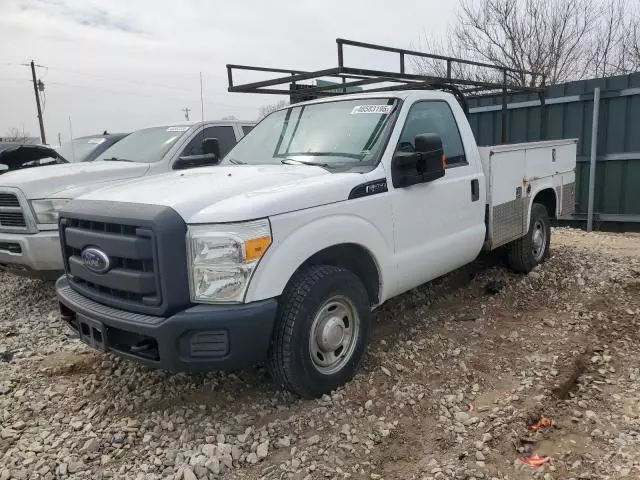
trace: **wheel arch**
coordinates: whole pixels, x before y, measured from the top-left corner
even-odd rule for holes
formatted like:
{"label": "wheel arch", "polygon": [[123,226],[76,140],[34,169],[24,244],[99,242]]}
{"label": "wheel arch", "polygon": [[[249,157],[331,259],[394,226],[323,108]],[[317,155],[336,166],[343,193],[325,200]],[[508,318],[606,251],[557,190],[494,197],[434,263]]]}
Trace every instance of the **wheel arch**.
{"label": "wheel arch", "polygon": [[551,183],[547,183],[537,186],[532,192],[530,196],[531,200],[528,204],[526,220],[525,231],[529,231],[532,209],[534,203],[540,203],[545,206],[550,218],[555,219],[557,216],[557,207],[558,203],[556,191]]}
{"label": "wheel arch", "polygon": [[379,303],[381,282],[380,271],[378,266],[372,254],[368,249],[361,245],[353,243],[343,243],[330,246],[316,253],[303,262],[294,274],[299,271],[309,266],[316,265],[329,265],[346,268],[360,278],[366,289],[372,304],[375,305]]}
{"label": "wheel arch", "polygon": [[529,210],[530,214],[532,203],[539,203],[545,206],[550,218],[556,218],[557,214],[557,207],[558,203],[556,190],[550,186],[538,190],[534,195]]}
{"label": "wheel arch", "polygon": [[[392,264],[392,248],[377,228],[359,216],[342,215],[322,218],[312,222],[294,231],[281,241],[276,240],[260,263],[251,281],[247,295],[246,301],[260,300],[281,295],[289,281],[301,269],[311,265],[330,265],[343,267],[351,271],[361,279],[374,306],[384,301],[394,278]],[[274,229],[274,237],[277,237],[277,229]]]}

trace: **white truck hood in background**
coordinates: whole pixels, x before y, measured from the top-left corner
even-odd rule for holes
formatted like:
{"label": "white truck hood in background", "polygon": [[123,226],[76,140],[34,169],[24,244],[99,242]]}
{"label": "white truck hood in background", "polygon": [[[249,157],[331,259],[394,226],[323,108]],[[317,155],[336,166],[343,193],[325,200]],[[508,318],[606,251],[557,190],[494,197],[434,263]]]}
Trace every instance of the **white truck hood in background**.
{"label": "white truck hood in background", "polygon": [[99,161],[93,162],[45,166],[8,172],[0,176],[0,187],[14,187],[20,189],[28,199],[51,198],[73,198],[86,192],[100,187],[104,183],[139,177],[145,174],[149,168],[149,164],[120,162]]}
{"label": "white truck hood in background", "polygon": [[240,221],[264,217],[339,201],[346,200],[352,187],[363,182],[363,175],[355,173],[344,173],[332,174],[320,167],[293,165],[270,165],[260,166],[238,165],[209,167],[157,175],[99,190],[82,196],[80,200],[103,200],[168,206],[174,209],[190,224]]}

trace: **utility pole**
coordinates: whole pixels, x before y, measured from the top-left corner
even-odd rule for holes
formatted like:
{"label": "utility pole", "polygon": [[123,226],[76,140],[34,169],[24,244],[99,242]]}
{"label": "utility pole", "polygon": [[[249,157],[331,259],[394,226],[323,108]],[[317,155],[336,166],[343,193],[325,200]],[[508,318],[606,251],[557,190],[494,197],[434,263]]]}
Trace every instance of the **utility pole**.
{"label": "utility pole", "polygon": [[[40,103],[39,90],[38,92],[39,83],[36,78],[35,67],[33,59],[30,64],[32,75],[33,84],[36,101],[40,131],[41,139],[42,144],[46,144],[46,140],[41,107]],[[41,86],[43,84],[40,82]]]}
{"label": "utility pole", "polygon": [[189,120],[189,113],[191,110],[190,108],[186,107],[181,110],[185,113],[185,118],[188,122]]}

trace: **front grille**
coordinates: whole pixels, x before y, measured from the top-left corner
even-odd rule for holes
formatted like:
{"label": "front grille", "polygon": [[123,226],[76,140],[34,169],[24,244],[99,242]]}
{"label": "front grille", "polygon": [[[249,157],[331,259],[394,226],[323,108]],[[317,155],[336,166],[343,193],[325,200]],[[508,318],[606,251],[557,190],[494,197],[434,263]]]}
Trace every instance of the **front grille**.
{"label": "front grille", "polygon": [[0,226],[7,227],[26,227],[26,223],[22,212],[12,212],[0,211]]}
{"label": "front grille", "polygon": [[[187,228],[184,220],[173,208],[157,205],[77,199],[65,205],[60,214],[59,228],[65,268],[70,287],[83,297],[94,302],[123,312],[166,317],[191,306],[185,245]],[[103,262],[108,257],[108,267],[105,273],[96,273],[85,266],[82,257],[83,251],[90,247],[101,251],[92,253]],[[106,266],[99,261],[94,267]]]}
{"label": "front grille", "polygon": [[6,231],[10,231],[26,229],[26,221],[20,205],[20,203],[16,195],[12,193],[0,193],[0,228]]}
{"label": "front grille", "polygon": [[17,198],[14,194],[6,193],[0,193],[0,207],[20,207],[20,204]]}
{"label": "front grille", "polygon": [[[65,267],[75,288],[90,297],[102,300],[115,300],[122,307],[159,306],[162,301],[155,260],[154,236],[152,229],[140,226],[69,218],[65,218],[61,229],[65,258]],[[89,247],[98,248],[110,258],[110,268],[105,274],[96,273],[86,268],[82,260],[82,251]]]}

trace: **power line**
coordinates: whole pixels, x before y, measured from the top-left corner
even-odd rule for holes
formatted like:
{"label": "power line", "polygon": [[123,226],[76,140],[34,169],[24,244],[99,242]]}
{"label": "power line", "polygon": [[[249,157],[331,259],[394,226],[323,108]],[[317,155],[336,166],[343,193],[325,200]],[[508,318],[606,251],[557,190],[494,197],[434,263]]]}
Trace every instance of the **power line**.
{"label": "power line", "polygon": [[[79,71],[79,70],[56,67],[49,67],[51,70],[70,73],[89,77],[108,80],[122,83],[126,83],[134,85],[154,87],[186,92],[198,94],[198,91],[194,89],[190,89],[177,86],[144,81],[124,79],[110,76]],[[220,96],[225,94],[216,94]]]}
{"label": "power line", "polygon": [[32,80],[21,78],[4,77],[0,77],[0,80],[3,81],[10,81],[25,82],[29,82]]}
{"label": "power line", "polygon": [[[126,79],[104,75],[85,72],[73,69],[40,65],[36,64],[35,67],[44,68],[47,70],[43,76],[44,77],[48,72],[50,70],[69,73],[88,77],[101,79],[134,85],[161,88],[186,92],[198,95],[199,91],[195,89],[189,89],[173,85],[169,85],[144,81]],[[15,66],[25,66],[29,68],[30,64],[22,64],[8,63],[0,63],[0,65]],[[208,95],[226,96],[224,93],[219,93],[213,92]],[[58,83],[63,84],[63,82],[59,82]]]}
{"label": "power line", "polygon": [[[146,82],[125,80],[80,71],[34,64],[34,67],[42,68],[46,69],[45,76],[51,68],[51,70],[65,71],[90,77],[100,78],[137,85],[146,86],[151,86],[187,92],[195,94],[200,93],[200,100],[190,100],[182,98],[172,97],[163,94],[157,95],[109,89],[91,85],[74,84],[65,82],[53,81],[48,81],[47,85],[57,85],[78,88],[90,89],[120,95],[125,95],[148,98],[171,100],[189,103],[193,104],[200,103],[202,109],[204,104],[235,109],[255,110],[254,107],[215,102],[203,101],[202,95],[202,91],[199,92],[178,87]],[[0,77],[0,80],[7,81],[25,82],[30,80],[8,77]],[[18,64],[4,62],[0,64],[1,65],[32,67],[31,64]],[[215,93],[213,95],[225,95]],[[200,87],[202,88],[202,81]],[[182,109],[186,112],[186,109]]]}
{"label": "power line", "polygon": [[[52,81],[48,81],[48,85],[57,85],[80,88],[90,89],[114,94],[136,96],[146,98],[155,98],[172,100],[190,103],[200,103],[200,100],[193,100],[182,98],[166,96],[167,95],[153,95],[134,92],[128,92],[120,90],[113,90],[91,85],[86,85],[72,84],[64,82]],[[236,105],[214,102],[203,102],[212,105],[233,108],[250,108],[253,110],[255,108]]]}
{"label": "power line", "polygon": [[57,67],[48,67],[53,70],[70,73],[94,78],[107,79],[107,80],[144,86],[150,86],[169,89],[195,93],[195,90],[191,90],[180,87],[154,83],[149,82],[129,80],[120,78],[85,72],[80,71],[72,69],[61,68]]}

